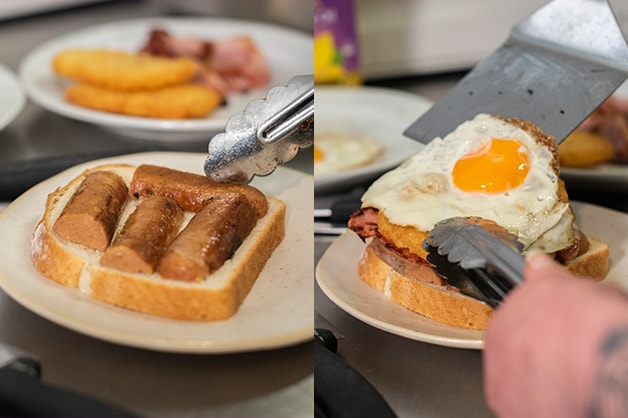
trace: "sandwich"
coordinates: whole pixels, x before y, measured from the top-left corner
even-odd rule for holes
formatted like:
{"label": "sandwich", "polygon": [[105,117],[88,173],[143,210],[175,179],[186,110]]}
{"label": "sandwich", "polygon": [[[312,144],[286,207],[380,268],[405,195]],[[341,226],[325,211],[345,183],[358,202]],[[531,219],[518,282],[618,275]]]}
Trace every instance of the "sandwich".
{"label": "sandwich", "polygon": [[473,216],[493,221],[515,235],[524,247],[524,253],[534,250],[550,254],[575,274],[597,280],[603,279],[609,270],[608,244],[587,235],[578,228],[565,186],[559,175],[559,163],[555,139],[530,122],[496,115],[481,114],[463,123],[443,138],[435,138],[418,153],[373,182],[363,196],[360,210],[351,216],[348,227],[367,243],[358,266],[358,276],[368,285],[383,292],[393,301],[419,314],[456,327],[478,330],[484,330],[493,311],[487,304],[462,294],[437,273],[426,259],[427,255],[421,244],[436,223],[447,218]]}
{"label": "sandwich", "polygon": [[166,318],[203,321],[222,320],[234,315],[248,294],[271,255],[284,238],[285,203],[251,186],[212,182],[204,176],[153,165],[107,164],[86,170],[67,184],[49,194],[42,215],[31,236],[31,261],[38,271],[46,278],[86,294],[95,299],[124,308]]}

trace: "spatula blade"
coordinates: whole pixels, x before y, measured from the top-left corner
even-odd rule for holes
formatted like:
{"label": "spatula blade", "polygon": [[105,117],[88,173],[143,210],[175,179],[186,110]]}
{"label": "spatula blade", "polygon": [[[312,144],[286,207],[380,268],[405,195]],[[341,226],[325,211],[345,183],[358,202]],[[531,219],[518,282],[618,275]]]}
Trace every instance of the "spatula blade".
{"label": "spatula blade", "polygon": [[458,125],[480,113],[495,114],[510,118],[515,117],[533,122],[546,133],[555,136],[558,143],[565,139],[579,124],[623,83],[628,76],[628,45],[606,0],[554,0],[517,25],[506,42],[495,52],[480,63],[404,132],[406,136],[424,143],[453,131]]}

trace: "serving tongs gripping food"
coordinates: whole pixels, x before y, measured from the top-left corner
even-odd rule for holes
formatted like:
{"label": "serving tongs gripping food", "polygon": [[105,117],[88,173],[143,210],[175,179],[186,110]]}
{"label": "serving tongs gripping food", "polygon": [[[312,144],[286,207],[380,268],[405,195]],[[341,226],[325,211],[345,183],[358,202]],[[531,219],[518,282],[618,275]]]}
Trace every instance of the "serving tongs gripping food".
{"label": "serving tongs gripping food", "polygon": [[493,307],[498,306],[512,289],[522,282],[525,261],[521,253],[523,246],[516,238],[502,227],[491,221],[475,217],[453,217],[437,223],[423,243],[423,247],[428,252],[427,261],[434,265],[437,272],[445,278],[450,285],[459,289],[463,293],[485,302]]}
{"label": "serving tongs gripping food", "polygon": [[284,86],[277,86],[270,89],[265,98],[253,101],[247,105],[243,113],[231,117],[226,124],[225,131],[214,136],[209,143],[208,148],[209,154],[204,165],[205,175],[216,182],[249,183],[255,175],[264,176],[274,171],[277,165],[292,160],[300,148],[310,147],[313,143],[314,119],[314,84],[312,75],[302,75],[293,78]]}

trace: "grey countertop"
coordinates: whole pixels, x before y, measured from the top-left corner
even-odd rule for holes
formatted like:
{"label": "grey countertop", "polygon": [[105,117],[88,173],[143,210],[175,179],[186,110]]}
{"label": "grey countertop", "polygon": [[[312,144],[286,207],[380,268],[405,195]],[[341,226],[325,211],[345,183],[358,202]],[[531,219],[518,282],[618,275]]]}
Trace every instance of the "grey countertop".
{"label": "grey countertop", "polygon": [[[117,404],[144,416],[198,417],[231,416],[303,417],[313,415],[313,350],[311,342],[269,351],[214,355],[191,355],[151,351],[112,344],[89,337],[55,324],[22,307],[0,290],[0,340],[39,356],[43,367],[42,381],[73,390]],[[275,0],[264,2],[250,1],[250,7],[236,7],[228,1],[200,2],[123,1],[107,2],[0,21],[0,62],[16,72],[23,57],[40,43],[69,32],[102,23],[154,16],[213,16],[266,21],[311,33],[312,8],[303,9],[298,1],[283,2],[285,7],[278,8]],[[115,152],[121,154],[138,150],[145,145],[97,127],[54,114],[29,101],[16,119],[0,132],[0,163],[28,161],[36,158],[87,152]],[[206,152],[207,143],[178,144],[159,144],[158,150],[198,152]],[[312,173],[312,154],[305,151],[290,163],[295,169]]]}

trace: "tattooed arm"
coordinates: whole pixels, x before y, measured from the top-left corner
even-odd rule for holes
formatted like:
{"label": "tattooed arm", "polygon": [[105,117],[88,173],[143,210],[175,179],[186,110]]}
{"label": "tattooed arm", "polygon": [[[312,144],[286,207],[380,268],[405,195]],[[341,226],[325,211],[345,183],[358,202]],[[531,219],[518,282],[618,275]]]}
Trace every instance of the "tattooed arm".
{"label": "tattooed arm", "polygon": [[535,254],[526,263],[525,282],[512,292],[505,303],[495,312],[486,332],[484,355],[485,388],[488,405],[500,417],[576,417],[599,418],[628,416],[628,300],[623,292],[612,286],[574,277],[545,255]]}

